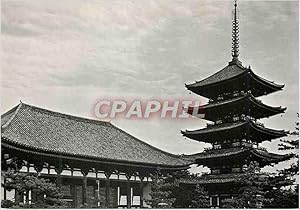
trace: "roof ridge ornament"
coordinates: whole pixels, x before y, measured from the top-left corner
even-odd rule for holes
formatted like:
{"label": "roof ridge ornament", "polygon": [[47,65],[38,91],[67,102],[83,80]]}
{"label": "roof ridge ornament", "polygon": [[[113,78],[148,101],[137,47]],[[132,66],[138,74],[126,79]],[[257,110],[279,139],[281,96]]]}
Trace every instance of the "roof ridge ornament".
{"label": "roof ridge ornament", "polygon": [[228,65],[239,64],[241,65],[241,60],[240,62],[238,58],[239,54],[239,17],[237,7],[237,0],[235,0],[234,3],[233,15],[232,20],[232,48],[231,52],[232,56],[232,61],[228,63],[230,64]]}

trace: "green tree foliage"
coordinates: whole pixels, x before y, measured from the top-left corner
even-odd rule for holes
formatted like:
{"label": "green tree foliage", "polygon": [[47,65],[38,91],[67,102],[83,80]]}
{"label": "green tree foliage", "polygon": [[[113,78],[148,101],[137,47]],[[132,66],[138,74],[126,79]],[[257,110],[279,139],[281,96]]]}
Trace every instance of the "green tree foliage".
{"label": "green tree foliage", "polygon": [[161,171],[157,171],[157,172],[153,177],[152,175],[151,191],[150,193],[151,199],[147,201],[151,206],[153,208],[172,208],[174,201],[175,203],[175,199],[176,198],[172,197],[172,191],[174,188],[174,182],[170,182],[171,178],[170,177],[168,178],[162,175]]}
{"label": "green tree foliage", "polygon": [[159,171],[156,175],[152,177],[152,182],[151,187],[152,191],[150,194],[152,198],[147,202],[154,208],[192,208],[190,207],[197,208],[209,208],[209,200],[207,192],[200,186],[179,184],[181,179],[188,179],[193,178],[197,175],[190,174],[186,169],[181,171],[177,171],[172,173],[162,175]]}
{"label": "green tree foliage", "polygon": [[[290,134],[287,139],[281,140],[281,142],[278,149],[281,150],[291,151],[291,158],[295,158],[296,162],[291,164],[290,167],[284,169],[279,171],[276,175],[269,178],[269,186],[273,186],[268,189],[267,197],[269,202],[265,202],[264,205],[267,208],[299,208],[299,184],[295,184],[295,177],[299,175],[299,157],[298,153],[299,147],[299,121],[296,121],[295,131],[290,132]],[[299,118],[299,113],[298,116]]]}
{"label": "green tree foliage", "polygon": [[227,208],[231,209],[238,208],[244,208],[243,206],[245,205],[244,201],[240,199],[231,198],[227,198],[227,199],[222,200],[222,208]]}
{"label": "green tree foliage", "polygon": [[226,199],[222,201],[222,208],[257,208],[261,207],[266,208],[298,208],[298,186],[294,190],[291,186],[295,180],[288,178],[290,177],[280,170],[279,173],[273,173],[261,172],[258,163],[252,162],[246,170],[245,173],[239,181],[238,179],[235,183],[237,187],[235,191],[237,192],[238,196],[231,198]]}
{"label": "green tree foliage", "polygon": [[[290,131],[289,139],[287,139],[281,140],[281,142],[278,146],[280,147],[277,149],[282,150],[295,150],[299,149],[299,122],[298,120],[295,124],[295,130],[291,132]],[[298,157],[298,153],[296,152],[293,154],[297,157]],[[299,113],[297,113],[298,117],[299,119]]]}
{"label": "green tree foliage", "polygon": [[171,192],[172,190],[171,197],[175,198],[175,200],[172,206],[176,208],[185,208],[190,207],[194,192],[194,186],[184,185],[180,184],[180,180],[183,179],[189,179],[192,175],[186,170],[180,170],[182,171],[177,171],[169,174],[167,175],[165,181],[172,184],[173,182]]}
{"label": "green tree foliage", "polygon": [[16,200],[15,202],[9,201],[1,201],[2,207],[23,208],[67,208],[66,203],[62,199],[62,195],[56,185],[56,184],[52,183],[47,179],[41,178],[36,175],[28,173],[24,173],[18,172],[14,170],[10,170],[1,173],[5,181],[3,184],[6,189],[10,190],[14,189],[18,194],[22,195],[28,193],[30,190],[32,197],[35,197],[34,201],[30,204],[22,204]]}
{"label": "green tree foliage", "polygon": [[208,192],[205,191],[203,187],[198,184],[197,184],[195,189],[193,198],[191,204],[190,208],[209,208],[210,206]]}
{"label": "green tree foliage", "polygon": [[[278,148],[279,150],[283,150],[292,151],[291,156],[292,158],[296,158],[296,162],[294,163],[288,168],[281,171],[280,172],[291,178],[296,175],[299,175],[299,122],[298,120],[295,124],[295,130],[291,132],[290,133],[287,139],[282,139],[280,145],[279,143]],[[297,113],[298,117],[299,119],[299,113]]]}
{"label": "green tree foliage", "polygon": [[222,203],[224,208],[257,208],[261,206],[261,205],[267,198],[265,197],[267,192],[265,189],[266,186],[268,186],[268,181],[269,173],[262,173],[259,166],[257,162],[251,162],[245,170],[245,172],[241,178],[235,181],[237,196],[233,198],[224,199]]}
{"label": "green tree foliage", "polygon": [[265,200],[263,205],[265,209],[266,208],[298,208],[299,204],[298,190],[297,186],[295,189],[290,188],[288,189],[276,188],[276,187],[269,191],[266,197],[269,198]]}
{"label": "green tree foliage", "polygon": [[195,186],[191,185],[186,185],[180,184],[174,189],[173,193],[175,200],[173,207],[178,208],[188,208],[192,205],[192,201],[194,196],[195,190]]}

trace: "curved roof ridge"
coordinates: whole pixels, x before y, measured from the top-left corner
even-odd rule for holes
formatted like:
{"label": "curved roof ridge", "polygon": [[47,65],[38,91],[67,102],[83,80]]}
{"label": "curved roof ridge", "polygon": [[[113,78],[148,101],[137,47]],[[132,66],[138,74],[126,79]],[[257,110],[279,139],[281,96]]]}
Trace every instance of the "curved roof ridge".
{"label": "curved roof ridge", "polygon": [[184,155],[185,157],[201,155],[205,155],[211,153],[216,153],[233,152],[238,153],[243,151],[246,150],[251,149],[251,147],[247,147],[247,146],[240,145],[240,146],[226,148],[216,149],[212,149],[208,150],[198,153],[191,154],[187,155]]}
{"label": "curved roof ridge", "polygon": [[274,132],[278,134],[283,134],[284,132],[285,136],[287,132],[284,130],[279,130],[268,128],[267,128],[256,123],[251,120],[249,120],[250,124],[254,126],[253,127],[254,129],[258,129],[263,132],[268,132],[266,131]]}
{"label": "curved roof ridge", "polygon": [[189,155],[185,155],[184,158],[185,160],[200,164],[199,161],[206,159],[212,159],[228,157],[242,154],[246,152],[251,150],[253,148],[242,146],[237,146],[239,147],[235,147],[219,149],[215,150],[213,149],[199,153]]}
{"label": "curved roof ridge", "polygon": [[[245,98],[249,97],[250,101],[251,100],[258,105],[261,106],[261,105],[268,109],[275,109],[286,110],[286,107],[280,107],[282,106],[275,107],[268,105],[264,103],[260,100],[256,99],[251,93],[244,93],[246,94],[237,97],[231,98],[221,101],[219,101],[215,103],[210,103],[200,106],[197,107],[202,108],[209,108],[211,106],[218,106],[223,105],[234,102],[241,100]],[[189,107],[192,108],[196,108],[194,107]]]}
{"label": "curved roof ridge", "polygon": [[269,158],[273,160],[282,161],[287,160],[292,157],[290,154],[280,154],[272,153],[267,151],[259,150],[255,148],[251,151],[254,155],[256,155],[263,158]]}
{"label": "curved roof ridge", "polygon": [[32,105],[23,103],[22,104],[31,108],[35,110],[36,111],[41,112],[45,114],[50,114],[59,117],[66,118],[70,119],[79,120],[83,122],[87,122],[99,124],[103,124],[103,125],[107,124],[109,126],[111,125],[110,121],[104,121],[88,118],[77,116],[69,114],[66,114],[59,112],[47,109]]}
{"label": "curved roof ridge", "polygon": [[207,127],[199,129],[193,130],[189,130],[181,131],[185,133],[188,132],[196,132],[204,130],[207,130],[208,131],[212,129],[216,129],[220,130],[224,129],[228,129],[227,125],[228,126],[229,126],[233,128],[236,127],[240,126],[248,122],[247,121],[247,120],[243,121],[239,121],[235,122],[224,123],[216,125],[212,125],[211,127]]}
{"label": "curved roof ridge", "polygon": [[250,100],[251,100],[255,103],[260,106],[263,106],[268,109],[276,109],[284,111],[288,108],[285,107],[277,106],[278,107],[271,106],[264,103],[260,100],[256,99],[251,93],[250,95]]}
{"label": "curved roof ridge", "polygon": [[[234,68],[232,67],[236,66],[242,70],[249,70],[249,69],[243,66],[235,64],[231,65],[228,64],[228,65],[223,68],[222,69],[207,77],[199,81],[197,81],[191,84],[187,84],[184,86],[188,87],[192,87],[200,83],[205,82],[215,77],[219,74],[221,73],[219,72],[227,71],[229,67]],[[246,71],[242,72],[242,71],[238,73],[235,73],[234,77],[231,78],[233,78],[240,75],[241,74],[248,71]],[[226,80],[221,80],[214,83],[219,83],[224,81]]]}
{"label": "curved roof ridge", "polygon": [[2,115],[1,118],[9,114],[13,113],[13,114],[4,125],[1,126],[1,128],[6,128],[16,116],[18,113],[23,104],[21,101],[18,105],[13,108]]}
{"label": "curved roof ridge", "polygon": [[[110,125],[122,132],[131,137],[140,143],[145,144],[143,145],[149,146],[149,147],[165,154],[176,158],[181,158],[181,156],[183,155],[179,155],[171,153],[168,152],[160,149],[145,142],[130,134],[126,132],[120,128],[112,124]],[[179,159],[181,160],[183,159]]]}
{"label": "curved roof ridge", "polygon": [[253,79],[257,80],[258,79],[262,81],[266,84],[274,88],[274,87],[282,89],[285,85],[284,84],[282,85],[276,83],[266,79],[256,74],[251,70],[253,69],[249,69],[249,72],[253,74],[250,75],[254,78]]}
{"label": "curved roof ridge", "polygon": [[198,107],[201,108],[208,108],[210,106],[217,106],[227,104],[233,102],[238,101],[248,96],[247,95],[247,94],[233,98],[227,99],[222,101],[218,101],[215,103],[209,103]]}

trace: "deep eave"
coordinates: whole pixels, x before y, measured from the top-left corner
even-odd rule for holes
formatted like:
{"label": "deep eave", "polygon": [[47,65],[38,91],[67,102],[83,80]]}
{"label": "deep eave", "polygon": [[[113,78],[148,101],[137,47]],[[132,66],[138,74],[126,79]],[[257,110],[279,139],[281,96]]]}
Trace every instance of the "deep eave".
{"label": "deep eave", "polygon": [[184,136],[197,141],[204,142],[212,143],[218,141],[224,140],[224,138],[233,139],[237,139],[248,138],[252,140],[252,141],[261,142],[265,140],[270,140],[281,137],[286,136],[287,132],[283,130],[278,130],[266,128],[258,124],[247,118],[243,120],[231,123],[224,123],[216,125],[211,125],[208,127],[201,129],[189,131],[190,130],[182,131],[181,132]]}
{"label": "deep eave", "polygon": [[86,156],[68,154],[64,153],[60,153],[53,151],[43,150],[22,145],[12,145],[11,142],[5,143],[6,142],[3,137],[1,140],[2,141],[1,145],[3,150],[7,149],[12,150],[16,153],[22,153],[22,156],[27,157],[33,154],[36,160],[36,157],[41,157],[44,161],[50,158],[54,160],[59,159],[66,161],[76,161],[81,164],[86,164],[95,166],[99,165],[100,166],[105,166],[103,165],[110,166],[114,165],[116,166],[127,167],[142,168],[155,170],[159,169],[166,170],[182,170],[190,168],[191,163],[186,160],[187,164],[179,166],[152,164],[141,162],[134,162],[124,161],[113,159],[98,158]]}
{"label": "deep eave", "polygon": [[195,177],[187,179],[181,179],[180,182],[182,184],[194,184],[192,185],[201,184],[219,184],[232,183],[241,179],[243,175],[243,173],[233,173],[229,174],[217,174],[219,175],[206,174],[199,177]]}
{"label": "deep eave", "polygon": [[87,119],[59,113],[32,106],[22,103],[1,116],[2,121],[1,128],[1,144],[3,148],[8,148],[29,153],[32,153],[49,156],[57,155],[67,159],[78,158],[82,161],[110,162],[113,164],[125,164],[133,166],[148,167],[157,167],[163,169],[181,169],[189,167],[189,163],[181,159],[181,156],[168,153],[152,146],[136,138],[108,122]]}
{"label": "deep eave", "polygon": [[260,96],[281,90],[285,85],[280,85],[265,79],[255,74],[250,68],[246,68],[239,64],[233,64],[227,66],[221,70],[210,76],[200,81],[196,81],[195,83],[190,84],[186,84],[186,88],[196,94],[203,96],[207,98],[216,98],[220,94],[224,92],[245,91],[251,90],[253,95],[256,97]]}
{"label": "deep eave", "polygon": [[264,149],[254,148],[251,146],[242,146],[238,147],[234,147],[223,149],[213,149],[199,153],[194,154],[190,155],[184,155],[183,158],[199,165],[211,166],[224,161],[226,160],[230,160],[232,161],[236,160],[240,157],[241,159],[245,159],[245,157],[251,157],[252,161],[256,161],[260,163],[261,167],[262,166],[268,165],[272,163],[276,163],[290,159],[291,155],[287,154],[288,155],[282,155],[273,153],[269,153],[268,151]]}
{"label": "deep eave", "polygon": [[256,119],[264,118],[265,117],[269,117],[277,114],[282,113],[286,110],[286,108],[280,107],[273,107],[265,104],[255,98],[251,93],[247,93],[247,94],[226,100],[219,101],[207,104],[202,106],[196,107],[189,107],[187,112],[193,116],[194,108],[200,115],[201,113],[202,118],[212,121],[216,121],[218,119],[222,118],[227,115],[230,115],[231,112],[237,115],[241,115],[250,116]]}

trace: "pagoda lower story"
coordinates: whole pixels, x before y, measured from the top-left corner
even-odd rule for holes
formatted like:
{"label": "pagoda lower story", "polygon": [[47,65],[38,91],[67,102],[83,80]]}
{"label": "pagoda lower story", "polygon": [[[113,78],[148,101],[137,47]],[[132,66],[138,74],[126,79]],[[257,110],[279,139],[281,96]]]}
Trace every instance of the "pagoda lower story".
{"label": "pagoda lower story", "polygon": [[213,149],[206,149],[206,151],[196,154],[183,156],[186,160],[191,161],[199,165],[203,165],[209,167],[211,171],[210,174],[206,174],[199,177],[188,179],[181,180],[181,183],[191,185],[199,184],[203,186],[208,192],[210,197],[211,207],[222,207],[222,201],[223,199],[235,197],[237,192],[233,191],[236,189],[237,182],[244,174],[245,169],[250,163],[254,161],[258,163],[261,168],[267,165],[274,164],[289,159],[289,155],[280,155],[272,153],[269,153],[266,149],[255,146],[248,143],[243,143],[239,146],[235,146],[227,148]]}

